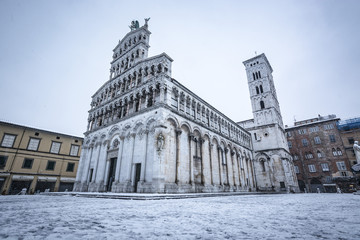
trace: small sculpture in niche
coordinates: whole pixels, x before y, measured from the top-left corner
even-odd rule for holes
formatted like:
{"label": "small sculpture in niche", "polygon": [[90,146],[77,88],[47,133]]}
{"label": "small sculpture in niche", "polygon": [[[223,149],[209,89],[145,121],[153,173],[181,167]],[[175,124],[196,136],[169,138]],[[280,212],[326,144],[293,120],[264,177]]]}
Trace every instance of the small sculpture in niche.
{"label": "small sculpture in niche", "polygon": [[119,140],[117,139],[115,139],[113,143],[113,148],[117,148],[119,144]]}
{"label": "small sculpture in niche", "polygon": [[163,149],[165,139],[163,135],[161,134],[163,133],[160,133],[157,138],[157,150],[160,151],[161,151],[162,147]]}

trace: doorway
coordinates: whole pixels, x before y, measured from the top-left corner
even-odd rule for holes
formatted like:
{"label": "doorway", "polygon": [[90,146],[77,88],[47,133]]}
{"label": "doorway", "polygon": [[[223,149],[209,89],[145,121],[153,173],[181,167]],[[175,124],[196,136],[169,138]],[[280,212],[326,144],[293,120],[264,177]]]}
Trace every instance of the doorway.
{"label": "doorway", "polygon": [[141,169],[141,163],[137,163],[136,165],[135,163],[135,177],[134,188],[134,192],[137,192],[138,188],[138,182],[140,181]]}
{"label": "doorway", "polygon": [[110,160],[110,164],[109,173],[107,181],[107,191],[109,192],[111,191],[112,183],[114,182],[115,178],[116,164],[117,158],[111,158]]}

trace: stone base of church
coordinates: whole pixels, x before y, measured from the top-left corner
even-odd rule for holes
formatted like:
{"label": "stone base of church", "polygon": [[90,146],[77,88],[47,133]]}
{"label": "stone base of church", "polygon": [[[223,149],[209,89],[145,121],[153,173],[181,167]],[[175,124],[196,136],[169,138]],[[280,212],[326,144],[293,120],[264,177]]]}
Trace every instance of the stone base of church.
{"label": "stone base of church", "polygon": [[79,182],[75,182],[74,184],[73,191],[76,192],[87,192],[88,190],[88,184],[86,183]]}
{"label": "stone base of church", "polygon": [[132,185],[131,186],[131,182],[127,181],[129,182],[119,183],[121,182],[114,182],[112,185],[111,192],[119,193],[124,192],[133,192],[133,188],[134,189]]}
{"label": "stone base of church", "polygon": [[89,192],[104,192],[106,191],[106,187],[103,182],[103,181],[98,182],[100,183],[92,182],[90,183],[88,189]]}
{"label": "stone base of church", "polygon": [[[210,193],[233,192],[247,192],[251,191],[251,189],[237,185],[221,185],[215,184],[213,185],[193,183],[194,184],[172,183],[164,183],[160,181],[149,182],[145,182],[139,181],[137,187],[137,193],[165,193],[170,194],[193,193]],[[107,192],[106,186],[102,182],[96,183],[97,182],[92,182],[88,184],[79,182],[75,182],[73,192]],[[133,193],[135,189],[131,182],[114,182],[111,188],[111,192],[116,193]],[[274,189],[267,189],[259,188],[260,191],[264,191],[269,192],[274,191]]]}

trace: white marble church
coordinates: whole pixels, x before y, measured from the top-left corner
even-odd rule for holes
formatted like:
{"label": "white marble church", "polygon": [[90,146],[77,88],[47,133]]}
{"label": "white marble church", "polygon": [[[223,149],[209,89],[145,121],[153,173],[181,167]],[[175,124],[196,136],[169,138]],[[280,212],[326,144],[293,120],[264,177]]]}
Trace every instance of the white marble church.
{"label": "white marble church", "polygon": [[253,110],[254,119],[238,123],[230,119],[170,76],[172,60],[165,52],[148,58],[150,32],[148,28],[148,19],[145,19],[145,25],[140,27],[137,21],[132,22],[131,31],[115,46],[110,72],[110,79],[102,85],[92,97],[91,107],[89,111],[88,126],[83,145],[74,191],[105,192],[172,193],[248,191],[299,191],[291,157],[285,139],[285,133],[271,73],[272,69],[266,57],[262,54],[244,62],[246,68]]}

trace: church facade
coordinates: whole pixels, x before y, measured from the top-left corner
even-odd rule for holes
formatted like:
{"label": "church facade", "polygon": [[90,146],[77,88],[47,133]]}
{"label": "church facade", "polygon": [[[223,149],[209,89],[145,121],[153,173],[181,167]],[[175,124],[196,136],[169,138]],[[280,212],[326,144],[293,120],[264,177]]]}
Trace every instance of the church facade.
{"label": "church facade", "polygon": [[[277,164],[282,164],[278,171],[273,171],[269,174],[264,174],[261,170],[267,171],[271,169],[264,168],[257,154],[271,158],[274,148],[267,152],[254,152],[255,146],[251,131],[247,130],[248,124],[237,124],[170,76],[172,59],[164,53],[152,57],[148,57],[150,31],[148,29],[147,19],[145,19],[145,25],[141,27],[134,22],[130,32],[115,46],[110,72],[110,79],[92,96],[91,109],[89,110],[88,127],[86,131],[75,184],[74,191],[104,192],[175,193],[239,191],[274,190],[281,191],[282,181],[286,187],[295,190],[295,186],[285,174],[292,174],[293,165],[290,155],[279,155],[280,162],[273,162],[272,168]],[[288,161],[290,172],[286,172],[282,159],[289,156]],[[280,131],[275,134],[284,133]]]}

